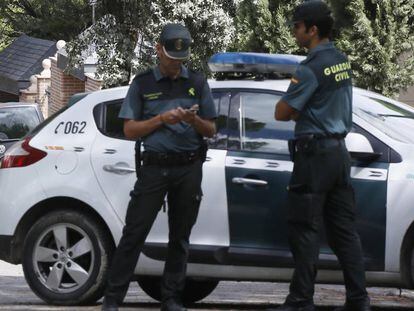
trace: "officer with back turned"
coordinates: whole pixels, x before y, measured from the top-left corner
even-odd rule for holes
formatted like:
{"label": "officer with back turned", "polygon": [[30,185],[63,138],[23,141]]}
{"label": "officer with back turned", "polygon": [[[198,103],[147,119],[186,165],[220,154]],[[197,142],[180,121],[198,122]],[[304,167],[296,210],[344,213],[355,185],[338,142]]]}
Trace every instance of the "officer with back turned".
{"label": "officer with back turned", "polygon": [[290,287],[290,292],[283,306],[276,309],[282,311],[293,311],[298,310],[309,311],[316,310],[313,303],[314,287],[319,250],[319,226],[324,220],[329,245],[337,256],[343,270],[346,292],[346,305],[336,310],[357,311],[370,310],[370,304],[365,285],[365,274],[360,240],[355,227],[355,209],[354,194],[350,179],[350,158],[343,139],[352,128],[352,86],[350,65],[345,55],[339,52],[329,40],[331,33],[333,22],[329,8],[323,1],[307,1],[295,8],[291,23],[294,35],[299,46],[308,49],[308,56],[298,67],[292,78],[287,92],[277,104],[275,111],[275,119],[281,121],[296,120],[295,139],[288,144],[295,164],[288,189],[288,211],[289,243],[296,264]]}
{"label": "officer with back turned", "polygon": [[201,197],[202,164],[205,158],[206,149],[202,138],[214,136],[216,113],[211,93],[204,75],[192,71],[183,66],[182,61],[189,59],[191,38],[187,28],[179,24],[167,24],[162,30],[159,42],[156,46],[159,65],[146,72],[135,77],[122,106],[119,116],[124,119],[124,132],[126,137],[132,139],[142,139],[145,151],[142,156],[142,167],[137,163],[138,179],[131,193],[122,236],[114,256],[107,284],[102,310],[113,311],[118,310],[118,305],[123,301],[145,240],[167,194],[168,202],[169,239],[167,256],[161,285],[162,301],[161,311],[183,311],[181,296],[185,280],[190,232],[197,218]]}

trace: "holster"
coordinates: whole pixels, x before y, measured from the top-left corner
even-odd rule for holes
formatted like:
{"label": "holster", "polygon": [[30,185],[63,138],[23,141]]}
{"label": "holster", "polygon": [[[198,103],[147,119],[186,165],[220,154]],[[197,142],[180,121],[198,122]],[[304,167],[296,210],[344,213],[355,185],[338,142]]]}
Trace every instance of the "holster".
{"label": "holster", "polygon": [[292,158],[292,153],[294,158],[295,153],[300,152],[308,154],[312,154],[316,151],[318,147],[318,143],[319,139],[312,134],[307,134],[309,135],[303,135],[299,137],[294,138],[296,139],[289,140],[288,145],[289,143],[289,151]]}
{"label": "holster", "polygon": [[288,142],[288,148],[290,156],[291,161],[294,161],[296,150],[296,139],[289,139]]}
{"label": "holster", "polygon": [[141,167],[142,160],[141,153],[141,140],[137,140],[135,146],[135,167],[137,178],[139,173],[138,172]]}
{"label": "holster", "polygon": [[206,160],[207,155],[208,145],[206,140],[202,139],[201,142],[199,150],[199,154],[201,162],[204,163]]}

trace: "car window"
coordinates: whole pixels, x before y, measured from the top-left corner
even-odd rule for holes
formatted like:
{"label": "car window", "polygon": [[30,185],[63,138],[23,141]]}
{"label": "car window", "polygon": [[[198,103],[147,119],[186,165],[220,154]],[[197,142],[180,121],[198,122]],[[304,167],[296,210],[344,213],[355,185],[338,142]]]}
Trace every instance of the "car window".
{"label": "car window", "polygon": [[294,121],[287,122],[277,121],[274,118],[274,111],[276,103],[280,100],[281,95],[272,93],[254,92],[241,92],[237,94],[239,105],[240,121],[239,126],[240,136],[240,149],[248,151],[263,152],[282,154],[289,154],[287,141],[293,137],[294,133]]}
{"label": "car window", "polygon": [[40,120],[36,110],[34,107],[5,107],[0,109],[0,140],[15,139],[19,139],[23,137],[30,131],[36,127],[39,124]]}
{"label": "car window", "polygon": [[124,119],[122,119],[118,117],[121,107],[122,103],[120,102],[114,102],[116,103],[107,104],[105,107],[105,127],[104,134],[111,137],[116,138],[125,138],[124,132],[123,131],[123,127]]}
{"label": "car window", "polygon": [[101,133],[109,137],[120,139],[126,139],[123,131],[123,127],[124,119],[118,117],[120,109],[122,104],[122,100],[116,100],[114,101],[106,102],[99,105],[94,108],[94,115],[97,126]]}
{"label": "car window", "polygon": [[230,96],[231,96],[230,92],[222,91],[217,91],[213,90],[212,92],[215,106],[216,107],[217,115],[216,124],[217,132],[214,138],[208,140],[209,146],[218,149],[227,149],[228,129],[228,120],[230,100]]}
{"label": "car window", "polygon": [[412,134],[414,130],[414,110],[404,109],[388,101],[383,100],[366,96],[355,96],[354,113],[358,116],[377,128],[388,136],[403,143],[414,143],[414,137]]}

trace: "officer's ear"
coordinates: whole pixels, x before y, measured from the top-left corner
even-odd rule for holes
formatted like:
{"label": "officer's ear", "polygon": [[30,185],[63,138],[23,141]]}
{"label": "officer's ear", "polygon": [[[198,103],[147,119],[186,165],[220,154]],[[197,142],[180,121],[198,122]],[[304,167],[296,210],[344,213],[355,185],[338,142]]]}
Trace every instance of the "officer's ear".
{"label": "officer's ear", "polygon": [[311,25],[313,26],[309,27],[308,32],[308,34],[312,36],[312,37],[319,36],[319,30],[317,26],[315,25]]}
{"label": "officer's ear", "polygon": [[157,54],[158,58],[159,56],[160,58],[163,53],[163,51],[161,43],[157,43],[155,47]]}

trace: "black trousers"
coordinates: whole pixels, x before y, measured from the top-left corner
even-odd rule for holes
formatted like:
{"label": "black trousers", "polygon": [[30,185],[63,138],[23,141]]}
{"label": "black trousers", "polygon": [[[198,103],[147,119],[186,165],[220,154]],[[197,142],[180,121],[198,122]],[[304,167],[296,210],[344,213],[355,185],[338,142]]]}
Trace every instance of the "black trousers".
{"label": "black trousers", "polygon": [[348,306],[354,306],[357,311],[359,306],[369,302],[365,286],[365,274],[360,240],[355,227],[355,206],[354,193],[350,181],[350,158],[343,139],[336,140],[330,139],[329,141],[319,140],[313,140],[308,143],[298,147],[294,160],[294,167],[289,187],[288,200],[289,243],[295,262],[295,268],[290,287],[290,292],[285,303],[300,306],[313,304],[314,284],[317,271],[316,267],[319,253],[319,232],[320,224],[324,221],[329,245],[337,256],[343,270],[346,292],[346,298]]}
{"label": "black trousers", "polygon": [[189,238],[191,231],[197,217],[202,195],[201,189],[202,171],[202,162],[198,160],[191,164],[168,167],[164,167],[156,165],[142,166],[138,172],[138,179],[131,194],[131,199],[129,203],[123,233],[112,262],[106,289],[105,296],[113,298],[119,303],[123,301],[146,238],[164,201],[166,194],[168,201],[169,236],[168,249],[161,289],[163,301],[173,298],[178,300],[184,287],[188,254]]}

